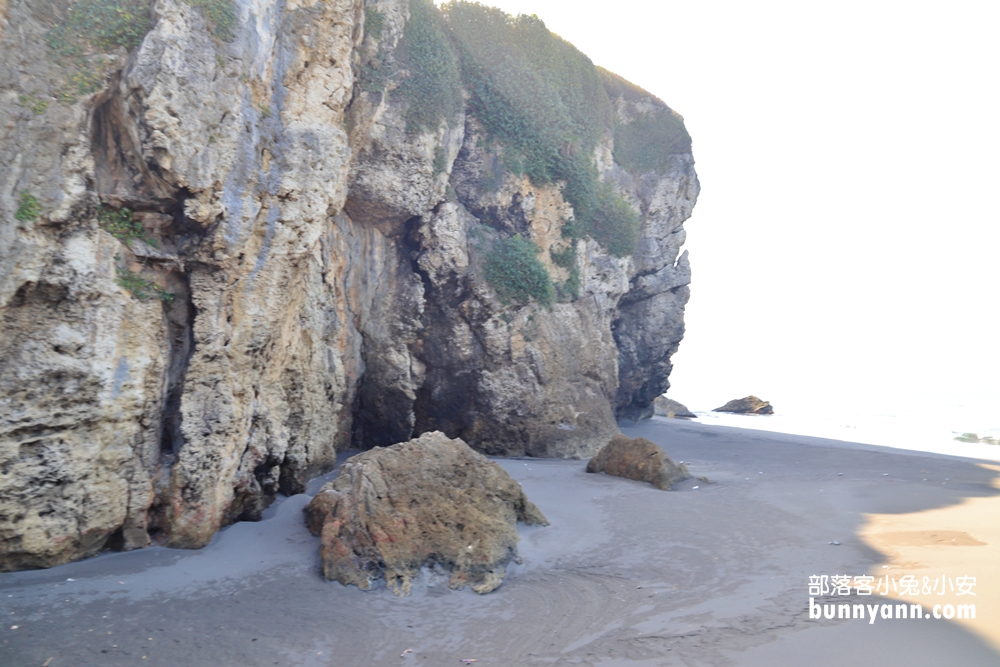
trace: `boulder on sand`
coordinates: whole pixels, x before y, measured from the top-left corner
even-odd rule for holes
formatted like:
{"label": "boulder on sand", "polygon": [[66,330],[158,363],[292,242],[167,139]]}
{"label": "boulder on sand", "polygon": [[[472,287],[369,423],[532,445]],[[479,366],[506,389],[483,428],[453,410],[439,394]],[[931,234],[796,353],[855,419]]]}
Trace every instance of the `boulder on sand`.
{"label": "boulder on sand", "polygon": [[320,536],[324,578],[368,590],[374,580],[384,577],[389,588],[397,595],[409,595],[413,579],[425,565],[438,565],[451,572],[449,587],[460,588],[467,584],[480,595],[492,591],[502,583],[508,561],[517,560],[518,521],[531,525],[548,525],[547,520],[500,465],[475,452],[461,439],[450,439],[441,432],[430,432],[410,441],[385,448],[377,448],[352,457],[343,464],[336,478],[325,485],[304,510],[309,531]]}
{"label": "boulder on sand", "polygon": [[722,412],[742,414],[773,414],[773,409],[769,402],[760,399],[752,395],[744,398],[731,400],[722,407],[714,409],[715,412]]}
{"label": "boulder on sand", "polygon": [[665,396],[661,395],[656,398],[654,402],[654,415],[672,418],[694,418],[697,416],[689,411],[684,405]]}
{"label": "boulder on sand", "polygon": [[683,463],[675,464],[658,445],[644,438],[630,438],[620,434],[615,436],[587,463],[586,472],[591,473],[603,472],[612,475],[649,483],[663,490],[670,490],[673,484],[689,478],[690,474]]}

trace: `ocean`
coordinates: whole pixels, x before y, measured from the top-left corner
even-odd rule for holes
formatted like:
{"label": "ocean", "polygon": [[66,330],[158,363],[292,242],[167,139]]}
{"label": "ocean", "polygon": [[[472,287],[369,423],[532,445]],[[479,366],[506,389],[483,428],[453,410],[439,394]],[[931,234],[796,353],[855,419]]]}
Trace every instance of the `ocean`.
{"label": "ocean", "polygon": [[1000,445],[958,441],[965,434],[975,434],[980,440],[991,438],[1000,443],[1000,392],[955,393],[950,396],[932,398],[926,395],[905,400],[883,400],[855,405],[847,404],[797,402],[793,398],[761,397],[772,402],[775,411],[774,415],[737,415],[710,411],[726,402],[720,400],[714,405],[686,404],[701,423],[819,437],[882,446],[1000,461]]}

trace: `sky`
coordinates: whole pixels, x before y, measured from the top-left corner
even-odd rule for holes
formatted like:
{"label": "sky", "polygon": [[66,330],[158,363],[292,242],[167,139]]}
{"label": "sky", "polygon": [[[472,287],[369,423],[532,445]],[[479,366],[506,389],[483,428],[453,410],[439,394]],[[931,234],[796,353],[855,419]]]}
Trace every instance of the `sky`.
{"label": "sky", "polygon": [[936,402],[973,399],[1000,410],[1000,38],[1000,2],[784,2],[652,1],[495,0],[487,2],[512,14],[534,14],[600,65],[649,90],[683,115],[691,136],[702,192],[686,228],[693,273],[685,339],[675,357],[669,395],[698,411],[753,393],[788,409],[925,401],[929,410]]}

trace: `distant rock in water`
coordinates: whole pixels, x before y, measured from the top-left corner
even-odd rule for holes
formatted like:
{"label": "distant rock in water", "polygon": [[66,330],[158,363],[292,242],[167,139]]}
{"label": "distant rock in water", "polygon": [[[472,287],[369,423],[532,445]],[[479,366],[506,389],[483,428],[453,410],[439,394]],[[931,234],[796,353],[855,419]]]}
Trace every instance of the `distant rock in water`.
{"label": "distant rock in water", "polygon": [[773,409],[770,403],[751,395],[741,399],[731,400],[723,406],[712,411],[716,412],[722,412],[742,414],[773,414]]}
{"label": "distant rock in water", "polygon": [[469,584],[476,593],[489,593],[502,583],[508,561],[517,560],[518,521],[533,525],[549,525],[542,513],[528,500],[518,484],[499,465],[476,452],[460,439],[450,439],[440,432],[430,432],[412,440],[386,448],[376,448],[346,460],[336,478],[326,485],[304,510],[309,531],[320,536],[324,578],[368,590],[372,582],[382,576],[395,595],[409,595],[412,581],[424,565],[438,564],[451,572],[450,587],[457,589]]}
{"label": "distant rock in water", "polygon": [[961,442],[986,444],[995,445],[1000,445],[1000,438],[996,438],[988,436],[981,436],[975,433],[965,433],[953,439]]}
{"label": "distant rock in water", "polygon": [[654,402],[654,415],[672,418],[692,418],[697,417],[686,406],[665,396],[658,396]]}
{"label": "distant rock in water", "polygon": [[587,463],[586,472],[591,473],[604,472],[611,475],[649,483],[663,490],[669,490],[676,483],[689,478],[690,474],[683,463],[675,464],[658,445],[644,438],[631,439],[623,435],[616,435]]}

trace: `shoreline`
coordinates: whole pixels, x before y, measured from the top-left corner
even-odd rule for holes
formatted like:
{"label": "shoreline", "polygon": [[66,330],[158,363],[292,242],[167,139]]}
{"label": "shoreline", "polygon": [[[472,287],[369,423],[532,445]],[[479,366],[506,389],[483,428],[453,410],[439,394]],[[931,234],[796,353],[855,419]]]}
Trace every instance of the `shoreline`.
{"label": "shoreline", "polygon": [[[933,438],[901,432],[876,432],[869,426],[834,426],[834,420],[824,422],[808,416],[794,416],[782,414],[768,415],[749,415],[708,412],[694,412],[698,417],[686,420],[705,425],[749,430],[842,442],[850,444],[861,444],[892,449],[898,451],[912,451],[979,460],[1000,461],[1000,445],[964,442],[954,439],[959,433],[954,431],[947,437],[941,436]],[[858,437],[849,441],[837,436],[839,430]],[[650,419],[662,420],[668,418],[656,416]],[[883,424],[893,423],[886,419]],[[841,422],[850,420],[845,417]]]}
{"label": "shoreline", "polygon": [[983,613],[970,626],[944,620],[875,622],[810,620],[807,613],[810,574],[865,574],[889,565],[902,573],[915,559],[885,552],[871,537],[886,531],[873,517],[906,518],[905,530],[918,530],[922,515],[941,523],[948,512],[977,502],[977,509],[953,520],[983,546],[947,547],[943,569],[968,569],[998,548],[987,524],[1000,526],[998,471],[983,467],[990,462],[848,442],[655,418],[621,429],[626,435],[648,437],[711,484],[691,479],[666,493],[640,483],[583,471],[585,461],[545,459],[498,459],[552,523],[551,527],[520,527],[522,564],[510,564],[504,585],[486,596],[448,589],[442,576],[426,571],[408,598],[396,598],[381,584],[369,593],[321,580],[317,540],[306,532],[300,511],[310,496],[282,498],[266,511],[262,522],[230,525],[200,552],[154,548],[93,558],[55,568],[0,575],[0,665],[68,665],[404,665],[457,664],[463,658],[494,665],[726,665],[871,664],[875,655],[897,664],[932,665],[961,654],[964,665],[998,665],[1000,650],[987,631],[996,619]]}

